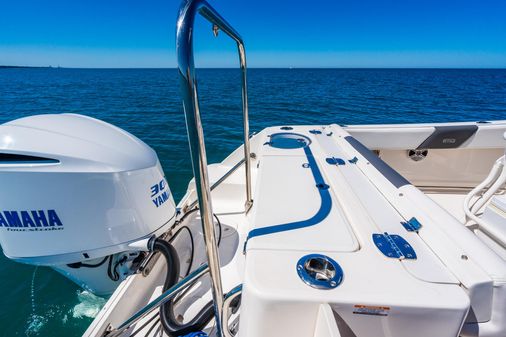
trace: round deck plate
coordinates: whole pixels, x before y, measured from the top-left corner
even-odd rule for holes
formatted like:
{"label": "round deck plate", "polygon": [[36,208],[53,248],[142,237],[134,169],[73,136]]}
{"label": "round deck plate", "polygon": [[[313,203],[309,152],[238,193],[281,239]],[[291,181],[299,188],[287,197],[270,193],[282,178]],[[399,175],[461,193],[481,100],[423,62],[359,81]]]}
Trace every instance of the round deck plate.
{"label": "round deck plate", "polygon": [[272,147],[282,149],[294,149],[303,148],[309,145],[312,141],[307,137],[301,134],[286,132],[281,133],[277,133],[270,135],[270,141],[268,144]]}
{"label": "round deck plate", "polygon": [[319,254],[310,254],[302,257],[297,264],[297,272],[302,281],[313,288],[322,289],[333,289],[340,285],[343,279],[343,271],[339,264],[334,260],[327,256]]}

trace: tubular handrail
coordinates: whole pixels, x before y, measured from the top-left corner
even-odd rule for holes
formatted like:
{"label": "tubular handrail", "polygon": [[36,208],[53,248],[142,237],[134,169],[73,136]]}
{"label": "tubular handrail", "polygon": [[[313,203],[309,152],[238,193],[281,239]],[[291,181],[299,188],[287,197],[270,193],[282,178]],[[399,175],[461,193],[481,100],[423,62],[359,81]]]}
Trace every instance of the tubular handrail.
{"label": "tubular handrail", "polygon": [[[193,54],[193,37],[192,35],[195,17],[197,13],[201,14],[206,19],[233,39],[237,44],[241,71],[242,93],[243,129],[245,170],[246,180],[246,211],[251,207],[252,203],[250,150],[248,94],[247,93],[247,72],[246,57],[244,43],[241,37],[230,24],[204,0],[184,0],[180,9],[177,22],[176,43],[176,48],[181,87],[181,91],[183,95],[183,105],[186,117],[191,112],[198,115],[198,127],[202,129],[199,106]],[[189,124],[187,120],[187,129]]]}
{"label": "tubular handrail", "polygon": [[234,337],[234,335],[230,330],[229,326],[228,325],[228,321],[230,317],[230,313],[228,309],[226,308],[229,308],[233,300],[242,294],[242,284],[236,286],[225,295],[224,304],[223,321],[222,323],[223,333],[225,337]]}
{"label": "tubular handrail", "polygon": [[[231,175],[241,166],[245,163],[245,159],[243,158],[231,168],[215,182],[210,186],[210,191],[212,191],[217,187]],[[198,203],[198,199],[196,199],[183,208],[183,210],[190,210],[194,208],[197,204]]]}
{"label": "tubular handrail", "polygon": [[201,15],[213,24],[213,29],[216,33],[218,28],[229,36],[236,42],[239,55],[240,66],[242,73],[242,98],[244,149],[246,184],[246,198],[245,211],[247,212],[252,205],[251,188],[251,179],[248,108],[247,97],[246,62],[245,50],[243,40],[230,24],[204,0],[185,0],[181,5],[177,21],[176,40],[176,48],[181,89],[193,170],[200,212],[211,281],[215,318],[218,336],[222,336],[223,293],[217,244],[215,236],[209,179],[208,174],[204,136],[200,114],[196,76],[195,71],[193,49],[194,24],[197,13]]}
{"label": "tubular handrail", "polygon": [[197,280],[209,271],[209,268],[207,264],[203,264],[187,276],[142,308],[134,314],[117,328],[105,333],[107,337],[119,337],[122,333],[133,325],[137,323],[148,314],[168,301],[174,298],[178,293],[194,283]]}

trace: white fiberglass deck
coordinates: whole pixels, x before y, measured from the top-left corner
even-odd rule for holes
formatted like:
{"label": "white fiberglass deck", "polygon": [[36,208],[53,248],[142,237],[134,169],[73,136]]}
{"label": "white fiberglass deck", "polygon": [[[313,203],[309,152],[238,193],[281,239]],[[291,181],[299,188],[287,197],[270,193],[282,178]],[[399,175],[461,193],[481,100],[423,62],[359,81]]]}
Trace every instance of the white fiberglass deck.
{"label": "white fiberglass deck", "polygon": [[[489,249],[475,234],[464,226],[462,206],[464,195],[462,191],[439,190],[423,193],[338,125],[315,126],[272,127],[264,130],[251,139],[253,208],[244,214],[245,192],[244,165],[231,174],[212,191],[213,210],[225,229],[220,247],[220,255],[225,293],[242,282],[243,289],[238,337],[260,337],[289,334],[293,336],[413,336],[456,336],[464,325],[462,336],[474,336],[473,331],[478,326],[490,336],[500,327],[506,280],[506,262]],[[297,271],[298,260],[309,254],[322,254],[336,261],[343,271],[342,283],[333,289],[324,290],[312,288],[302,281]],[[375,244],[372,236],[385,234],[401,236],[415,252],[416,256],[395,258],[385,256]],[[177,310],[183,317],[192,317],[201,305],[212,298],[208,286],[192,294]],[[243,148],[239,148],[221,163],[208,166],[211,183],[216,182],[241,159]],[[139,308],[157,293],[163,280],[163,269],[158,265],[152,276],[151,296],[146,296],[138,303]],[[145,289],[144,281],[137,276],[130,278],[131,285],[117,294],[117,308],[135,291],[135,282]],[[195,214],[184,220],[196,237],[201,236],[199,215]],[[190,183],[188,192],[179,205],[183,211],[195,198],[194,184]],[[196,248],[194,269],[206,259],[201,241]],[[415,218],[423,226],[417,231],[410,231],[402,224]],[[189,248],[176,242],[177,250],[183,252]],[[107,308],[114,317],[118,311],[112,306]]]}
{"label": "white fiberglass deck", "polygon": [[[410,324],[423,326],[423,335],[454,336],[467,313],[470,302],[459,282],[415,232],[407,232],[401,222],[410,220],[400,214],[361,170],[357,163],[365,160],[349,142],[347,133],[337,126],[324,128],[296,127],[284,133],[308,140],[305,148],[277,148],[278,139],[283,131],[278,128],[267,129],[257,154],[258,166],[256,196],[261,196],[252,211],[249,238],[246,247],[246,270],[243,299],[255,305],[243,307],[241,324],[244,329],[241,336],[260,336],[276,331],[293,335],[309,335],[322,303],[329,303],[334,311],[343,318],[357,335],[368,335],[384,329],[382,315],[390,316],[387,321],[393,330],[401,329],[411,315],[418,316],[417,321]],[[296,269],[297,260],[309,253],[326,254],[339,263],[344,271],[344,281],[338,288],[324,292],[309,287],[299,279]],[[417,259],[394,259],[385,257],[373,243],[372,234],[385,233],[402,235],[416,251]],[[396,308],[392,311],[381,311],[374,320],[372,312],[357,313],[360,306]],[[268,313],[282,309],[290,305],[290,315],[282,317]],[[426,316],[423,311],[440,314]],[[448,335],[439,332],[448,330]],[[319,184],[328,185],[323,189]]]}

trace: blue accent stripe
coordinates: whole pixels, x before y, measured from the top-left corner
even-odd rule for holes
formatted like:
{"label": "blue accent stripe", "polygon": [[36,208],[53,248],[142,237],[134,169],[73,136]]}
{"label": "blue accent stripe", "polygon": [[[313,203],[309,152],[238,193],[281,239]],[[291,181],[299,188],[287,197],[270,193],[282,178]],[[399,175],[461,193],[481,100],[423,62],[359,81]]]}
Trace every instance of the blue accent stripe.
{"label": "blue accent stripe", "polygon": [[[306,220],[260,228],[255,229],[249,232],[245,245],[245,249],[248,240],[254,237],[303,228],[312,226],[317,224],[324,220],[330,213],[332,206],[332,200],[330,194],[329,189],[324,187],[327,186],[319,169],[316,161],[309,146],[303,148],[315,181],[315,189],[317,187],[321,198],[321,204],[319,209],[315,215]],[[317,186],[323,186],[322,188],[318,188]]]}

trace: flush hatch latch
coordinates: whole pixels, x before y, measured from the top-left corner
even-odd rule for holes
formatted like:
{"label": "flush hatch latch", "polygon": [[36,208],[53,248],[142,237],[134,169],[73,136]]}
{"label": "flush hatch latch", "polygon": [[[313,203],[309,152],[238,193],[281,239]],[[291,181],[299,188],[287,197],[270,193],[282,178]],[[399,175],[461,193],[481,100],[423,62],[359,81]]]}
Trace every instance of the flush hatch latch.
{"label": "flush hatch latch", "polygon": [[338,287],[343,280],[343,271],[339,264],[334,260],[327,256],[319,254],[310,254],[302,257],[297,263],[297,272],[302,281],[313,288],[325,290],[332,289]]}
{"label": "flush hatch latch", "polygon": [[376,246],[384,256],[391,258],[404,259],[416,259],[417,257],[416,253],[412,246],[402,237],[399,235],[385,233],[382,234],[378,233],[372,234],[373,241]]}

